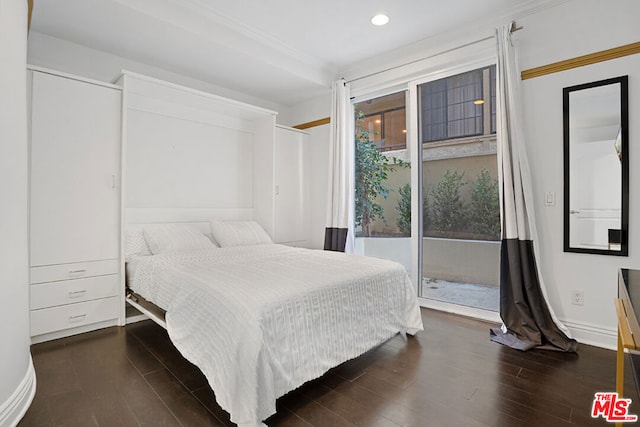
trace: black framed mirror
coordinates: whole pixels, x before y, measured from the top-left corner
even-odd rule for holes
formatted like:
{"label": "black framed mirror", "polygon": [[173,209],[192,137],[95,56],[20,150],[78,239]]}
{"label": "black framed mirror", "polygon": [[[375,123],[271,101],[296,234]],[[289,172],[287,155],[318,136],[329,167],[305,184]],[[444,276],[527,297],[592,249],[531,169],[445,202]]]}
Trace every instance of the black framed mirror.
{"label": "black framed mirror", "polygon": [[564,252],[572,252],[624,256],[628,255],[629,164],[628,141],[628,75],[614,78],[563,88],[564,144]]}

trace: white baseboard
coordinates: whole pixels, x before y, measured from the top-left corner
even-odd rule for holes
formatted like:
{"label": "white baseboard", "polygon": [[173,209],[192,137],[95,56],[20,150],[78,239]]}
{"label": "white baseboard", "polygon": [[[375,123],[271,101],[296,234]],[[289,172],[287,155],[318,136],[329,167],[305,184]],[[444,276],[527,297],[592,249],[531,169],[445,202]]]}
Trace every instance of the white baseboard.
{"label": "white baseboard", "polygon": [[612,350],[617,350],[617,330],[615,329],[603,328],[599,326],[572,322],[561,320],[571,333],[574,339],[580,343]]}
{"label": "white baseboard", "polygon": [[23,418],[34,397],[36,389],[36,377],[31,356],[29,353],[29,363],[27,371],[23,379],[14,392],[0,407],[0,427],[12,427],[17,425],[19,421]]}
{"label": "white baseboard", "polygon": [[75,335],[118,325],[118,319],[112,319],[96,323],[85,325],[79,327],[62,330],[40,335],[34,336],[31,337],[31,344],[36,344]]}
{"label": "white baseboard", "polygon": [[[578,343],[613,350],[617,349],[617,329],[603,328],[599,326],[560,320],[569,330],[573,337]],[[419,298],[420,306],[438,310],[500,324],[502,323],[499,313],[491,311],[485,310],[423,298]]]}

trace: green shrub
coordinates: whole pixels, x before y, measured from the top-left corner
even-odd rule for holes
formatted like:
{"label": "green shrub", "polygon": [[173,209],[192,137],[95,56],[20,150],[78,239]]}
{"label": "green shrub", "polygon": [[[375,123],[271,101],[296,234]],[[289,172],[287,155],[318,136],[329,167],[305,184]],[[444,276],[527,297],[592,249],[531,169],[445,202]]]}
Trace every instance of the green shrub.
{"label": "green shrub", "polygon": [[467,229],[469,214],[469,210],[467,202],[462,198],[461,188],[468,183],[462,181],[464,177],[464,172],[453,171],[447,170],[441,181],[436,185],[430,189],[426,203],[428,215],[429,230],[443,233],[443,237],[452,237],[452,234]]}
{"label": "green shrub", "polygon": [[499,239],[501,230],[498,179],[492,179],[488,171],[483,169],[479,174],[474,185],[470,191],[470,196],[471,200],[470,207],[470,227],[472,232],[488,235],[497,240]]}
{"label": "green shrub", "polygon": [[396,220],[396,224],[401,232],[406,235],[411,235],[411,188],[410,184],[405,184],[404,186],[400,187],[398,191],[400,196],[397,203],[396,208],[398,215]]}

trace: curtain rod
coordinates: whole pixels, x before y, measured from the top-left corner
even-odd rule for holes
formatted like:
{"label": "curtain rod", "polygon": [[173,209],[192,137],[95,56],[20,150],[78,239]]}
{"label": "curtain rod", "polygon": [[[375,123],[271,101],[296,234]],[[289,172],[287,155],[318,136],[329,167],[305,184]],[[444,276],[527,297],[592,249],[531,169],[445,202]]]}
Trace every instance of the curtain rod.
{"label": "curtain rod", "polygon": [[512,33],[520,30],[524,28],[521,25],[520,27],[516,26],[516,22],[514,21],[512,21],[511,24],[510,33]]}
{"label": "curtain rod", "polygon": [[[494,38],[494,36],[489,36],[481,39],[470,42],[456,47],[441,51],[437,53],[401,64],[387,68],[383,70],[375,72],[346,81],[346,83],[350,83],[374,76],[380,74],[413,64],[429,59],[460,49],[489,40]],[[510,30],[511,34],[524,28],[522,26],[518,27],[516,26],[516,22],[512,20]]]}

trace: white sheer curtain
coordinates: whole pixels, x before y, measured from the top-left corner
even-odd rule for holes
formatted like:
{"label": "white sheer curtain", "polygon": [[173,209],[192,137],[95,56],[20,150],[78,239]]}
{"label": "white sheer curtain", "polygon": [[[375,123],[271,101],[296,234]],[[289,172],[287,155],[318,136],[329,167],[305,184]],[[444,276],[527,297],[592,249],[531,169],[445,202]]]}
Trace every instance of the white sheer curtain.
{"label": "white sheer curtain", "polygon": [[538,347],[566,351],[576,351],[577,342],[571,339],[569,331],[557,318],[548,302],[547,294],[539,266],[536,261],[539,251],[533,206],[532,186],[526,153],[525,141],[521,118],[520,76],[517,65],[516,52],[511,39],[511,24],[496,29],[497,51],[497,117],[498,157],[502,230],[500,284],[501,290],[500,312],[503,322],[503,327],[492,330],[492,340],[522,350]]}
{"label": "white sheer curtain", "polygon": [[353,106],[350,99],[350,86],[343,78],[333,82],[330,130],[329,180],[327,206],[327,221],[325,233],[325,249],[338,251],[353,252],[355,243],[354,230],[354,212],[355,208],[354,191],[354,115]]}

